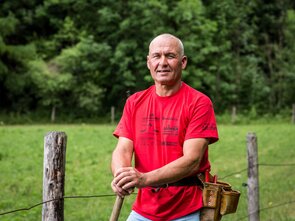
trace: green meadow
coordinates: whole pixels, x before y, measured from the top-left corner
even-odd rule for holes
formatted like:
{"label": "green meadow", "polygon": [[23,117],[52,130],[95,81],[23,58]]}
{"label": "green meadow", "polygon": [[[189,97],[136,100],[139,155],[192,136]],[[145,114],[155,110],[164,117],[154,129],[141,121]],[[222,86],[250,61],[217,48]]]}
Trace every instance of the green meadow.
{"label": "green meadow", "polygon": [[[86,196],[83,198],[66,198],[64,205],[64,216],[66,221],[107,221],[111,213],[115,198],[110,187],[112,176],[110,170],[111,153],[116,143],[116,139],[112,135],[115,125],[42,125],[20,126],[0,126],[0,214],[10,211],[34,206],[42,201],[43,160],[44,136],[51,131],[64,131],[67,135],[65,196]],[[241,191],[241,195],[237,213],[224,216],[222,221],[243,220],[248,220],[247,203],[247,159],[246,136],[248,132],[255,132],[258,138],[259,165],[260,215],[261,221],[295,221],[295,137],[295,126],[290,124],[261,124],[259,125],[219,125],[220,140],[209,148],[213,174],[218,174],[219,179],[230,183],[234,189]],[[42,214],[42,204],[29,210],[20,211],[0,216],[0,221],[33,221],[41,220]],[[121,213],[120,220],[126,220],[135,196],[131,195],[125,199]]]}

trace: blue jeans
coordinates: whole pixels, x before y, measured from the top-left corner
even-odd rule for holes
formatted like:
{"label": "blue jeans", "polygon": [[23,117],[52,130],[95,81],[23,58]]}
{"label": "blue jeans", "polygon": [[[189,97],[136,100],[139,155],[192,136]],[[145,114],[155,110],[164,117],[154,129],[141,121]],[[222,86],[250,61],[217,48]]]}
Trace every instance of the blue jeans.
{"label": "blue jeans", "polygon": [[[200,221],[200,211],[196,211],[198,212],[195,212],[191,214],[184,216],[180,218],[175,219],[172,221]],[[142,216],[134,211],[131,211],[131,212],[127,220],[128,221],[153,221]]]}

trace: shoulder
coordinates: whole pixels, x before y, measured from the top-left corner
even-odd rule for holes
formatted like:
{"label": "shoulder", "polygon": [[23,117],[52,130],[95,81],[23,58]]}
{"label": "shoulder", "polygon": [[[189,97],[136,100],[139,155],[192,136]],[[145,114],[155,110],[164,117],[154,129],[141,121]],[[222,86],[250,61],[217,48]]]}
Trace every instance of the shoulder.
{"label": "shoulder", "polygon": [[183,92],[185,95],[190,101],[191,102],[199,104],[205,104],[212,105],[212,102],[210,98],[205,94],[199,91],[184,83],[183,84]]}
{"label": "shoulder", "polygon": [[136,92],[129,97],[126,102],[126,104],[131,105],[135,105],[145,100],[149,97],[153,96],[153,95],[155,92],[155,86],[153,85],[146,89],[141,91]]}

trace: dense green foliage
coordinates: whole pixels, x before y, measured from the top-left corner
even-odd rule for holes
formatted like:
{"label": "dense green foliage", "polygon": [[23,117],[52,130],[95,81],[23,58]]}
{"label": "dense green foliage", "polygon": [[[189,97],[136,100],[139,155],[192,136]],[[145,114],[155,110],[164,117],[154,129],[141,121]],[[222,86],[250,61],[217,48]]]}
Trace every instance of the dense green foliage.
{"label": "dense green foliage", "polygon": [[[31,126],[0,126],[0,169],[0,214],[11,210],[30,207],[42,201],[43,153],[43,138],[48,131],[65,131],[67,136],[65,191],[65,196],[83,196],[112,194],[110,183],[112,179],[110,167],[111,153],[117,140],[111,135],[115,125],[33,125]],[[240,202],[237,213],[224,216],[221,221],[234,221],[247,220],[247,188],[241,184],[247,182],[247,163],[246,134],[251,131],[256,132],[258,139],[258,159],[260,164],[277,164],[286,166],[259,166],[260,214],[261,221],[295,221],[295,203],[292,197],[295,193],[294,185],[295,181],[294,170],[295,149],[294,144],[295,126],[288,124],[267,124],[263,125],[219,125],[220,140],[209,148],[213,174],[217,174],[220,179],[229,182],[233,187],[241,192]],[[65,221],[104,221],[109,220],[115,197],[96,197],[98,198],[65,199]],[[28,211],[21,211],[1,216],[0,221],[30,221],[41,220],[42,206],[40,205]],[[134,194],[125,200],[122,210],[120,221],[125,221],[135,196]]]}
{"label": "dense green foliage", "polygon": [[169,32],[183,39],[186,54],[190,60],[183,76],[184,81],[212,98],[217,113],[229,112],[234,105],[240,113],[254,110],[260,115],[266,113],[274,114],[291,107],[295,96],[295,47],[293,42],[295,35],[295,6],[292,0],[277,1],[218,0],[213,1],[201,0],[182,0],[178,1],[158,0],[133,0],[129,1],[89,0],[37,0],[13,1],[1,1],[0,6],[0,108],[4,114],[11,113],[21,114],[35,112],[52,114],[53,119],[55,114],[78,117],[102,116],[109,112],[111,105],[121,109],[128,94],[145,88],[152,83],[146,64],[146,58],[149,41],[160,33]]}

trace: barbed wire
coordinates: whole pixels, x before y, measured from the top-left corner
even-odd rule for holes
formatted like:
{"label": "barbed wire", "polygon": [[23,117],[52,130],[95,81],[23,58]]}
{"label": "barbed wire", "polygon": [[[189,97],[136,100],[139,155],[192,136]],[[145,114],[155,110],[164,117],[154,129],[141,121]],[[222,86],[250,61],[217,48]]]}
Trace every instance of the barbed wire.
{"label": "barbed wire", "polygon": [[[25,208],[18,209],[9,211],[2,213],[0,213],[0,216],[6,215],[12,213],[14,213],[22,211],[27,211],[32,209],[38,206],[54,201],[65,199],[78,199],[93,198],[110,197],[114,197],[117,195],[115,194],[103,194],[99,195],[83,195],[77,196],[79,195],[73,196],[62,196],[64,197],[49,200],[39,203],[33,205],[29,207]],[[291,201],[285,202],[282,203],[267,207],[257,210],[260,212],[261,212],[265,210],[271,209],[283,206],[288,204],[292,204],[295,203],[295,200]],[[257,211],[253,211],[255,212],[249,214],[246,216],[238,218],[238,220],[242,220],[257,212]],[[138,194],[136,193],[131,193],[134,194]]]}
{"label": "barbed wire", "polygon": [[[113,194],[102,194],[100,195],[95,195],[73,196],[62,196],[64,197],[49,200],[39,203],[33,205],[29,207],[25,208],[18,209],[9,211],[2,213],[0,213],[0,217],[1,216],[5,215],[22,211],[27,211],[32,209],[38,206],[54,201],[65,199],[78,199],[93,198],[110,197],[114,197],[117,195]],[[285,202],[282,203],[267,207],[257,210],[260,212],[267,210],[279,207],[289,204],[291,204],[295,203],[295,200],[291,201]],[[242,220],[257,212],[258,211],[254,211],[254,212],[247,215],[243,217],[238,218],[237,221]],[[134,194],[138,194],[136,193],[131,193]]]}
{"label": "barbed wire", "polygon": [[[27,211],[44,204],[54,201],[65,199],[77,199],[94,198],[109,197],[113,197],[117,195],[115,194],[102,194],[98,195],[80,195],[64,196],[60,198],[53,199],[41,202],[28,207],[17,209],[5,212],[0,213],[0,216],[4,216],[5,215],[22,211]],[[287,166],[295,166],[295,163],[279,164],[278,164],[258,163],[257,166],[270,166],[274,167]],[[294,201],[285,202],[275,205],[259,209],[259,212],[270,209],[278,207],[289,204],[295,203],[295,199]],[[248,170],[248,168],[244,168],[244,169],[238,171],[227,175],[220,178],[222,179],[238,174],[239,174]],[[252,214],[247,214],[249,215],[240,218],[237,220],[241,220],[246,218],[250,216]],[[136,193],[131,193],[134,194],[138,194]]]}
{"label": "barbed wire", "polygon": [[245,168],[241,170],[236,172],[232,173],[220,178],[220,179],[224,179],[228,177],[235,176],[233,175],[239,174],[243,172],[248,170],[248,168]]}
{"label": "barbed wire", "polygon": [[263,163],[259,163],[256,165],[261,166],[270,166],[274,167],[287,166],[295,166],[295,163],[291,163],[279,164],[275,164]]}
{"label": "barbed wire", "polygon": [[[258,210],[258,212],[263,212],[263,211],[279,207],[286,205],[295,203],[295,199],[294,201],[285,202],[271,206],[263,208]],[[247,218],[253,214],[257,213],[257,211],[253,211],[253,212],[248,214],[248,215],[238,218],[236,221],[242,220],[246,218]]]}
{"label": "barbed wire", "polygon": [[36,207],[47,203],[64,199],[75,199],[92,198],[109,197],[113,197],[117,195],[115,194],[102,194],[100,195],[83,195],[77,196],[64,196],[60,198],[57,198],[41,202],[33,205],[29,207],[17,209],[9,211],[2,213],[0,213],[0,216],[6,215],[7,214],[14,213],[22,211],[27,211],[32,209]]}
{"label": "barbed wire", "polygon": [[[295,166],[295,163],[291,163],[279,164],[275,164],[263,163],[259,163],[252,166],[266,166],[275,167],[290,166]],[[233,176],[237,174],[239,174],[248,170],[248,166],[247,168],[245,168],[236,172],[229,174],[223,177],[220,178],[223,179]]]}

